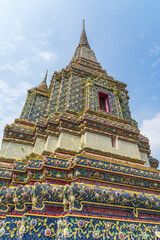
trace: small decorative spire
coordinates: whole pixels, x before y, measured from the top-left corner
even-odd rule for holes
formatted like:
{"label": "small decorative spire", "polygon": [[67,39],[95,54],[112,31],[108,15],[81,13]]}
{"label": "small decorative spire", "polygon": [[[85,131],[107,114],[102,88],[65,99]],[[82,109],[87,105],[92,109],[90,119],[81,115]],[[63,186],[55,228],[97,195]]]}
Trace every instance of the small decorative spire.
{"label": "small decorative spire", "polygon": [[39,84],[37,88],[44,90],[48,90],[47,84],[46,79],[47,81],[48,70],[47,70],[43,81]]}
{"label": "small decorative spire", "polygon": [[85,21],[83,18],[83,24],[82,31],[80,39],[79,46],[84,46],[89,48],[90,50],[90,46],[89,46],[86,34],[85,29]]}
{"label": "small decorative spire", "polygon": [[85,19],[83,19],[83,29],[85,29]]}
{"label": "small decorative spire", "polygon": [[45,81],[46,82],[48,74],[48,70],[47,70],[43,81]]}

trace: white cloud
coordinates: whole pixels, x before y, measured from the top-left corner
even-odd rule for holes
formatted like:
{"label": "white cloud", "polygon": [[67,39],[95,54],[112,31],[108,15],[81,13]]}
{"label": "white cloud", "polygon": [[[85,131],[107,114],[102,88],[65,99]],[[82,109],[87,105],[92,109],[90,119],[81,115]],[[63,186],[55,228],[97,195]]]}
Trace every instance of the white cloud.
{"label": "white cloud", "polygon": [[16,74],[18,78],[22,77],[23,76],[29,76],[31,75],[30,68],[32,64],[42,64],[45,62],[50,63],[48,62],[52,63],[56,61],[58,57],[56,53],[47,51],[34,50],[32,53],[33,54],[29,57],[25,57],[25,58],[20,60],[17,62],[10,61],[4,64],[1,64],[0,67],[0,71],[11,71]]}
{"label": "white cloud", "polygon": [[7,64],[0,65],[0,70],[3,71],[7,70],[8,71],[13,71],[14,69],[14,65],[6,63]]}
{"label": "white cloud", "polygon": [[52,30],[51,29],[47,29],[43,32],[40,32],[35,34],[34,32],[34,34],[32,33],[29,34],[29,38],[30,37],[32,42],[34,43],[34,47],[36,48],[40,48],[47,47],[49,46],[49,42],[48,40],[52,33]]}
{"label": "white cloud", "polygon": [[[50,29],[48,29],[43,32],[40,32],[36,34],[32,34],[32,32],[29,36],[31,37],[33,43],[30,49],[31,49],[32,54],[33,54],[31,59],[35,62],[37,61],[54,62],[56,61],[58,57],[56,52],[51,51],[49,50],[50,46],[50,44],[48,40],[52,33],[52,30]],[[53,45],[52,48],[53,50]]]}
{"label": "white cloud", "polygon": [[160,53],[160,46],[158,45],[157,44],[154,48],[150,49],[149,53],[147,54],[150,56],[158,56]]}
{"label": "white cloud", "polygon": [[153,78],[158,75],[160,75],[160,72],[158,71],[156,71],[151,74],[151,78]]}
{"label": "white cloud", "polygon": [[44,39],[48,39],[48,38],[52,33],[51,29],[48,29],[44,32],[40,32],[35,34],[31,33],[28,35],[34,39],[38,40],[41,39],[39,40]]}
{"label": "white cloud", "polygon": [[156,116],[151,119],[147,119],[143,121],[140,128],[141,132],[149,138],[152,154],[153,155],[159,155],[160,157],[160,111]]}
{"label": "white cloud", "polygon": [[14,44],[9,41],[8,43],[8,41],[4,41],[0,40],[0,55],[4,56],[9,53],[14,51],[15,49],[15,48]]}
{"label": "white cloud", "polygon": [[52,52],[44,51],[39,51],[38,54],[43,60],[48,61],[48,62],[52,60],[53,61],[55,61],[57,58],[57,54]]}
{"label": "white cloud", "polygon": [[129,38],[126,40],[122,42],[124,43],[129,42],[130,43],[134,42],[138,40],[144,40],[146,33],[148,30],[148,28],[144,28],[143,30],[142,28],[142,31],[138,33],[137,31],[137,33],[133,35]]}
{"label": "white cloud", "polygon": [[156,67],[160,62],[160,58],[159,58],[151,64],[152,67]]}
{"label": "white cloud", "polygon": [[0,79],[0,92],[2,88],[2,91],[6,89],[7,89],[8,85],[7,84],[4,80]]}
{"label": "white cloud", "polygon": [[29,59],[27,58],[20,60],[16,63],[15,62],[11,62],[4,64],[0,65],[0,70],[3,71],[10,71],[14,72],[17,76],[27,75],[31,74],[29,72]]}
{"label": "white cloud", "polygon": [[19,72],[24,75],[25,75],[29,74],[28,65],[29,60],[30,59],[26,58],[19,61],[19,62],[14,65],[14,71],[13,69],[14,72],[19,74]]}
{"label": "white cloud", "polygon": [[0,55],[4,56],[11,53],[15,51],[18,46],[17,44],[22,41],[25,40],[25,36],[19,31],[17,32],[12,32],[8,35],[7,36],[6,38],[0,40]]}
{"label": "white cloud", "polygon": [[[13,97],[15,100],[19,100],[17,99],[22,96],[26,93],[26,91],[32,87],[28,82],[22,81],[18,82],[15,87],[9,87],[7,83],[4,80],[0,79],[0,91],[1,99],[1,103],[5,101],[3,100],[7,100],[7,102],[12,103]],[[3,106],[6,107],[6,105]]]}
{"label": "white cloud", "polygon": [[[154,59],[151,65],[154,69],[158,64],[159,66],[160,60],[160,45],[157,45],[155,46],[151,49],[149,50],[148,55]],[[155,72],[156,74],[158,73],[156,72]],[[153,74],[154,76],[154,73]]]}
{"label": "white cloud", "polygon": [[159,96],[155,95],[150,98],[155,102],[158,102],[159,100]]}
{"label": "white cloud", "polygon": [[19,42],[25,39],[24,35],[20,32],[16,32],[18,33],[14,32],[12,33],[11,34],[11,38],[10,36],[11,41],[15,42]]}

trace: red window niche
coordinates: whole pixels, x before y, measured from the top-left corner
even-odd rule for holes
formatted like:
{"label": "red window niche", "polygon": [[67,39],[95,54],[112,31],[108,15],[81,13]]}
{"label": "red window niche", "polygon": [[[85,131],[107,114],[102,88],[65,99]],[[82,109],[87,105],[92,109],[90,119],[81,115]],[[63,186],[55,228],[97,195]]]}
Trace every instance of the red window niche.
{"label": "red window niche", "polygon": [[111,110],[110,104],[109,95],[101,92],[98,92],[99,102],[99,106],[100,110],[104,111],[105,112],[109,112],[110,114]]}

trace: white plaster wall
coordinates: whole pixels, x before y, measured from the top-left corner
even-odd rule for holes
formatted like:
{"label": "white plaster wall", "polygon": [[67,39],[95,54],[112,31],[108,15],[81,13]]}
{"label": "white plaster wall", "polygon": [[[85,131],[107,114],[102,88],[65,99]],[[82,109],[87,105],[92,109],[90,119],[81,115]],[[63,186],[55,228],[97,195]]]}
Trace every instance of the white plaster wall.
{"label": "white plaster wall", "polygon": [[49,135],[46,142],[45,149],[47,151],[54,152],[57,146],[58,138],[58,137],[53,136]]}
{"label": "white plaster wall", "polygon": [[118,140],[118,148],[113,148],[112,145],[111,138],[106,136],[101,135],[88,132],[86,132],[84,138],[85,145],[88,147],[99,150],[113,153],[118,154],[124,156],[130,157],[138,159],[141,159],[141,157],[138,146],[137,144],[132,144],[134,143],[127,142],[120,140]]}
{"label": "white plaster wall", "polygon": [[8,142],[3,142],[2,145],[1,149],[0,156],[6,158],[21,159],[26,157],[24,156],[31,154],[29,153],[33,152],[33,147],[29,145],[25,145],[16,143]]}
{"label": "white plaster wall", "polygon": [[150,167],[150,165],[147,153],[140,152],[141,158],[141,159],[146,161],[144,165],[148,167]]}
{"label": "white plaster wall", "polygon": [[89,147],[93,149],[100,150],[105,152],[109,152],[121,155],[122,156],[133,157],[131,158],[141,159],[146,161],[145,165],[150,166],[147,154],[140,152],[137,144],[135,144],[127,142],[120,140],[118,140],[118,148],[113,148],[112,145],[111,138],[109,137],[98,134],[87,132],[83,135],[81,137],[77,136],[67,133],[62,132],[59,137],[60,138],[53,136],[49,135],[46,142],[46,140],[41,138],[37,138],[35,144],[34,149],[32,146],[9,142],[3,142],[0,154],[1,157],[8,158],[21,159],[33,152],[40,154],[45,150],[52,152],[53,152],[59,147],[64,149],[78,152],[78,151],[84,147]]}
{"label": "white plaster wall", "polygon": [[80,138],[81,137],[77,136],[67,133],[62,132],[59,137],[57,144],[57,148],[59,147],[64,149],[78,152],[79,150]]}
{"label": "white plaster wall", "polygon": [[44,150],[45,148],[46,140],[42,138],[37,138],[34,146],[33,152],[37,154],[41,154]]}

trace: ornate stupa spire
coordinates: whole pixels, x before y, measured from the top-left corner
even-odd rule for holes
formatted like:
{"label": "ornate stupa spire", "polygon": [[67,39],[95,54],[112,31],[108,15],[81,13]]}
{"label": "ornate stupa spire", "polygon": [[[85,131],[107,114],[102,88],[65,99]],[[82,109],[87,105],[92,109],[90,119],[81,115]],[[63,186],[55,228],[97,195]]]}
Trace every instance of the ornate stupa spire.
{"label": "ornate stupa spire", "polygon": [[35,239],[43,240],[56,239],[80,240],[84,239],[93,240],[99,239],[130,240],[137,239],[149,240],[160,239],[160,171],[158,167],[158,160],[150,156],[150,148],[148,139],[140,134],[136,121],[132,119],[128,101],[128,96],[125,83],[121,82],[106,74],[97,61],[93,50],[89,47],[83,23],[83,27],[80,41],[70,65],[58,72],[54,72],[49,91],[46,82],[48,70],[39,86],[28,91],[28,95],[20,118],[16,119],[14,123],[6,125],[0,153],[0,240]]}
{"label": "ornate stupa spire", "polygon": [[38,86],[37,88],[43,90],[48,90],[47,84],[46,80],[47,80],[48,71],[47,69],[45,76],[43,80]]}
{"label": "ornate stupa spire", "polygon": [[87,36],[85,30],[85,21],[83,18],[83,25],[80,39],[79,46],[84,46],[89,48],[90,50],[89,42],[88,44]]}
{"label": "ornate stupa spire", "polygon": [[91,49],[87,39],[87,37],[85,29],[85,21],[83,18],[83,23],[82,30],[81,34],[80,41],[76,49],[72,58],[71,62],[75,60],[77,60],[81,58],[85,59],[90,60],[97,63],[97,61],[94,51]]}

